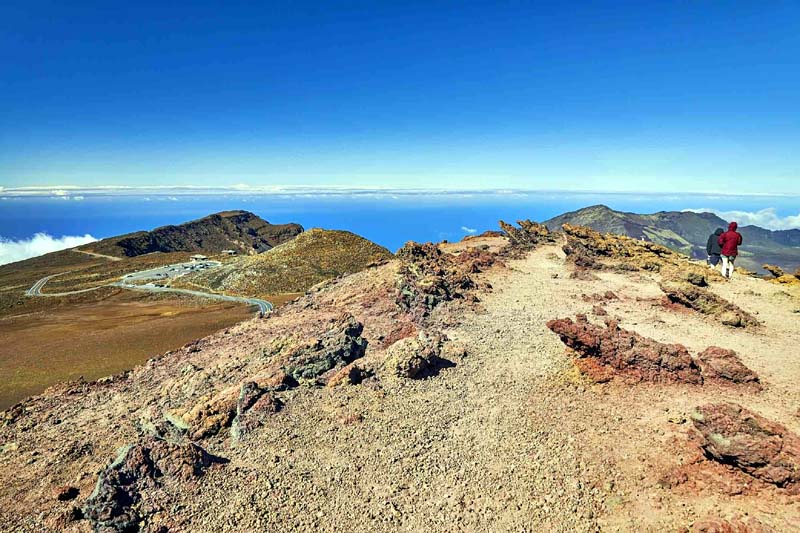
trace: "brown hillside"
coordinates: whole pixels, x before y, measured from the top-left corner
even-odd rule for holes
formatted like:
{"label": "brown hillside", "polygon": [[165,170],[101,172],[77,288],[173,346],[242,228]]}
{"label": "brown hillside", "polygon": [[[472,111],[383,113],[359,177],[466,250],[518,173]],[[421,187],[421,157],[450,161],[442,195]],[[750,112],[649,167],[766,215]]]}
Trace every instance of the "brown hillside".
{"label": "brown hillside", "polygon": [[193,252],[216,253],[229,249],[245,254],[258,253],[268,250],[293,238],[304,230],[301,225],[292,223],[288,224],[274,225],[247,211],[225,211],[182,224],[164,226],[151,231],[143,231],[106,239],[79,247],[83,250],[118,257],[129,257],[156,252]]}
{"label": "brown hillside", "polygon": [[293,239],[265,253],[250,257],[244,257],[221,268],[184,277],[179,282],[183,285],[191,287],[204,287],[216,291],[249,296],[300,293],[319,283],[345,274],[358,272],[370,265],[388,260],[393,256],[388,250],[355,234],[346,231],[315,229],[304,232]]}

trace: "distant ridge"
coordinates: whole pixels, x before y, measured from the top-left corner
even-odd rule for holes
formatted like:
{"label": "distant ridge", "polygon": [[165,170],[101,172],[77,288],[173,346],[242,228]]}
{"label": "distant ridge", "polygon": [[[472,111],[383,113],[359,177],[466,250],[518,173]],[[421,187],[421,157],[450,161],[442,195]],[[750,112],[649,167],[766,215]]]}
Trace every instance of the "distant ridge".
{"label": "distant ridge", "polygon": [[[603,205],[595,205],[560,215],[543,222],[551,229],[558,229],[564,223],[587,226],[599,231],[624,235],[658,243],[695,258],[706,258],[705,247],[708,237],[717,228],[726,229],[728,222],[713,213],[702,213],[678,211],[663,211],[651,214],[640,214],[617,211]],[[750,225],[739,228],[744,240],[739,265],[751,270],[759,272],[764,263],[776,264],[786,269],[793,269],[800,265],[800,229],[774,231]]]}
{"label": "distant ridge", "polygon": [[243,254],[250,254],[263,252],[290,240],[303,232],[303,227],[296,223],[274,225],[247,211],[235,210],[221,212],[178,225],[168,225],[149,231],[142,231],[105,239],[79,247],[80,250],[118,257],[131,257],[156,252],[189,252],[218,253],[229,248]]}

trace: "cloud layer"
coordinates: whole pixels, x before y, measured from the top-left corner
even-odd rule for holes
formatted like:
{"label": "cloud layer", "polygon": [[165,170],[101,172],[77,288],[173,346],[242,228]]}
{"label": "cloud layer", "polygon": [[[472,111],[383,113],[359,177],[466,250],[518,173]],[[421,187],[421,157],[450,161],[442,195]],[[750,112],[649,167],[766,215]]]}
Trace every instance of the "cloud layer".
{"label": "cloud layer", "polygon": [[29,239],[15,240],[8,240],[0,237],[0,265],[14,262],[56,251],[65,249],[96,241],[97,239],[88,234],[81,236],[64,236],[59,238],[43,233],[38,233]]}
{"label": "cloud layer", "polygon": [[776,208],[766,208],[755,212],[745,211],[724,211],[711,208],[700,208],[698,209],[688,209],[685,211],[700,212],[710,212],[715,214],[728,221],[737,221],[740,226],[750,225],[754,225],[773,230],[783,230],[800,228],[800,213],[783,217],[778,214]]}

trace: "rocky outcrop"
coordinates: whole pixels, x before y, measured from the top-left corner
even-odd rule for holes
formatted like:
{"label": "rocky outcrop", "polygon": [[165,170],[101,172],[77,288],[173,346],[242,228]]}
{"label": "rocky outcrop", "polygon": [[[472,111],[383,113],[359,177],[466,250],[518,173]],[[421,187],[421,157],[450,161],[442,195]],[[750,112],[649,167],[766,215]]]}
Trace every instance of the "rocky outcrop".
{"label": "rocky outcrop", "polygon": [[98,532],[115,532],[138,531],[141,521],[163,508],[165,501],[159,490],[166,480],[186,481],[201,476],[213,464],[222,460],[209,454],[202,448],[193,443],[180,445],[154,439],[122,448],[117,457],[99,476],[94,491],[83,506],[83,514]]}
{"label": "rocky outcrop", "polygon": [[795,494],[800,492],[800,438],[780,424],[771,421],[737,404],[731,403],[701,405],[692,416],[694,427],[700,439],[702,449],[710,459],[732,466],[764,482],[784,488]]}
{"label": "rocky outcrop", "polygon": [[495,255],[485,251],[467,251],[457,256],[445,253],[435,244],[429,243],[421,244],[409,242],[396,253],[401,262],[397,287],[397,303],[401,310],[410,313],[413,321],[419,323],[425,320],[434,308],[443,302],[470,297],[469,291],[478,288],[478,283],[469,275],[482,271],[495,263]]}
{"label": "rocky outcrop", "polygon": [[719,273],[709,272],[706,267],[689,262],[686,257],[664,246],[645,240],[638,240],[619,235],[598,232],[587,227],[564,224],[562,228],[566,238],[563,248],[568,260],[579,270],[604,270],[661,272],[666,275],[685,279],[691,273],[704,278],[718,277]]}
{"label": "rocky outcrop", "polygon": [[780,267],[768,264],[764,264],[762,268],[768,271],[774,277],[769,280],[773,283],[791,285],[800,284],[800,268],[797,269],[793,275],[786,272]]}
{"label": "rocky outcrop", "polygon": [[781,268],[777,266],[768,264],[763,264],[762,268],[771,274],[776,278],[779,278],[788,274]]}
{"label": "rocky outcrop", "polygon": [[741,362],[735,352],[716,347],[709,347],[694,359],[685,347],[679,344],[665,344],[620,328],[615,320],[607,320],[605,328],[590,323],[585,315],[578,315],[575,321],[567,318],[548,321],[547,327],[557,334],[564,343],[576,353],[578,367],[593,380],[599,382],[608,381],[618,376],[637,381],[666,382],[678,382],[696,384],[711,382],[759,385],[759,377]]}
{"label": "rocky outcrop", "polygon": [[437,332],[428,332],[422,331],[416,338],[406,338],[396,342],[387,349],[386,356],[383,367],[386,372],[393,376],[408,378],[418,378],[426,376],[439,367],[444,362],[440,357],[444,343],[448,340],[445,336]]}
{"label": "rocky outcrop", "polygon": [[666,294],[666,304],[677,304],[714,318],[725,325],[733,327],[755,327],[760,324],[757,319],[734,304],[720,297],[706,289],[686,283],[665,282],[660,284],[660,288]]}
{"label": "rocky outcrop", "polygon": [[616,321],[608,320],[605,328],[591,324],[584,315],[578,315],[575,321],[568,318],[552,320],[547,323],[547,327],[560,336],[562,342],[577,353],[579,367],[592,378],[599,382],[607,381],[618,375],[638,381],[702,383],[702,379],[699,369],[685,347],[679,344],[663,344],[635,333],[619,328]]}
{"label": "rocky outcrop", "polygon": [[[287,364],[283,369],[269,368],[236,385],[203,395],[188,407],[167,412],[167,416],[175,426],[182,426],[192,440],[199,440],[219,434],[224,429],[237,425],[232,429],[235,439],[261,424],[264,417],[279,410],[282,404],[273,393],[292,388],[303,382],[315,383],[325,374],[337,367],[343,367],[364,356],[368,341],[361,336],[363,325],[350,315],[341,315],[327,331],[318,337],[291,346],[290,351],[279,355]],[[280,352],[282,343],[275,347]]]}
{"label": "rocky outcrop", "polygon": [[363,357],[367,346],[367,340],[362,337],[363,325],[350,315],[346,315],[341,318],[338,323],[322,336],[296,349],[289,357],[290,364],[286,369],[286,373],[298,382],[313,380],[337,366],[344,366],[359,358]]}
{"label": "rocky outcrop", "polygon": [[231,437],[236,441],[240,440],[249,432],[265,423],[268,417],[279,411],[284,404],[276,397],[270,389],[261,387],[255,381],[249,381],[242,384],[236,407],[236,414],[231,425]]}
{"label": "rocky outcrop", "polygon": [[555,242],[555,235],[544,225],[528,220],[521,220],[517,221],[519,228],[500,220],[499,225],[509,241],[509,247],[512,252],[517,254],[534,249],[537,246],[544,243],[551,243]]}

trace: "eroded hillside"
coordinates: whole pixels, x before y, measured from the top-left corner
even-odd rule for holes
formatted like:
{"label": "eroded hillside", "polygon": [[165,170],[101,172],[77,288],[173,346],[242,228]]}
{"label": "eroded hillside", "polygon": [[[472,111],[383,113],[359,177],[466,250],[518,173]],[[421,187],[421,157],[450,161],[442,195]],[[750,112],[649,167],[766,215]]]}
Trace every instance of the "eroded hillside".
{"label": "eroded hillside", "polygon": [[[324,284],[265,319],[255,319],[163,355],[123,375],[91,383],[76,382],[56,387],[5,412],[0,433],[0,521],[11,530],[109,531],[139,528],[145,531],[295,530],[300,531],[590,531],[594,530],[797,531],[800,406],[797,313],[800,309],[799,288],[737,275],[730,283],[661,246],[570,227],[557,236],[528,223],[505,238],[488,237],[456,245],[407,245],[390,261]],[[664,290],[667,286],[697,297],[675,301]],[[729,320],[738,312],[754,320]]]}

